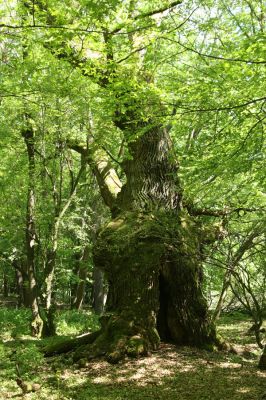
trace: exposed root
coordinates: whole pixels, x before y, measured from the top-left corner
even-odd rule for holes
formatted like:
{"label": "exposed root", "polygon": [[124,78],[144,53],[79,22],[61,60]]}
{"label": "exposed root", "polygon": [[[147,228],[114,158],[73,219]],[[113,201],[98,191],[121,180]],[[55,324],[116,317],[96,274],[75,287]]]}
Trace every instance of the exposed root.
{"label": "exposed root", "polygon": [[62,341],[62,342],[46,346],[42,350],[45,356],[49,356],[74,351],[73,358],[74,361],[83,360],[89,360],[100,357],[104,357],[111,363],[116,363],[123,359],[125,356],[136,357],[148,355],[149,351],[158,349],[160,341],[159,335],[156,330],[150,326],[143,327],[129,319],[124,319],[120,316],[114,315],[104,316],[101,320],[102,327],[99,331],[73,339]]}
{"label": "exposed root", "polygon": [[52,356],[58,354],[66,353],[74,350],[77,348],[94,342],[95,339],[101,334],[101,330],[95,332],[83,335],[77,338],[64,340],[58,343],[52,344],[50,344],[42,348],[42,351],[46,357]]}
{"label": "exposed root", "polygon": [[79,361],[77,360],[84,359],[89,360],[100,357],[104,357],[107,361],[113,364],[117,363],[121,360],[125,358],[126,355],[130,357],[135,357],[144,356],[148,355],[149,349],[150,347],[145,339],[139,335],[136,335],[131,337],[123,336],[118,337],[112,342],[106,341],[105,335],[101,336],[95,342],[90,345],[81,346],[78,348],[76,350],[73,357],[74,361]]}
{"label": "exposed root", "polygon": [[[136,334],[137,327],[133,326],[126,332],[125,327],[129,325],[124,321],[124,329],[121,329],[123,325],[121,319],[116,316],[108,317],[104,316],[102,323],[102,327],[99,331],[81,336],[74,339],[67,340],[54,344],[46,346],[42,350],[46,356],[50,356],[63,353],[73,352],[73,362],[81,362],[84,364],[96,358],[103,357],[111,364],[115,364],[124,359],[126,356],[136,358],[149,355],[150,351],[159,349],[160,339],[156,330],[139,328]],[[210,351],[215,351],[215,350],[235,352],[235,349],[225,341],[218,337],[213,345],[210,344],[202,347]],[[121,330],[116,330],[119,324]]]}
{"label": "exposed root", "polygon": [[94,358],[103,356],[111,363],[116,363],[123,359],[126,356],[132,357],[147,356],[150,350],[154,350],[158,348],[160,341],[159,335],[155,329],[148,325],[144,328],[135,321],[129,318],[124,318],[121,316],[113,315],[111,316],[104,316],[101,320],[102,328],[101,332],[95,340],[89,345],[82,346],[77,348],[74,354],[74,360],[85,359],[89,360]]}

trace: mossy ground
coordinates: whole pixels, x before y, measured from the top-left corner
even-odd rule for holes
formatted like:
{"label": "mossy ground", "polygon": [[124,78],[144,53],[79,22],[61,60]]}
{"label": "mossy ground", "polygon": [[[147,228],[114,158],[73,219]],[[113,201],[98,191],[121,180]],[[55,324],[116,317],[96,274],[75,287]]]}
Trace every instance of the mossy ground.
{"label": "mossy ground", "polygon": [[[42,354],[38,351],[38,347],[43,341],[32,340],[27,334],[28,325],[24,321],[28,312],[4,309],[0,309],[0,336],[2,340],[0,347],[0,399],[22,398],[22,392],[15,382],[16,376],[16,364],[18,364],[23,379],[31,383],[36,382],[41,384],[41,388],[38,392],[25,394],[24,398],[31,400],[48,398],[52,400],[63,399],[69,400],[73,399],[108,400],[176,399],[189,400],[223,400],[227,399],[238,400],[260,400],[266,391],[266,372],[258,371],[257,366],[260,351],[256,345],[254,337],[246,334],[251,322],[247,316],[239,313],[224,316],[220,319],[218,331],[237,348],[238,354],[219,352],[209,352],[192,348],[162,344],[157,352],[153,352],[149,357],[134,359],[128,359],[116,365],[110,365],[106,361],[96,360],[89,363],[81,362],[73,366],[71,358],[64,356],[49,358],[43,358]],[[97,323],[94,316],[89,313],[80,314],[69,312],[62,312],[58,319],[58,332],[62,335],[77,334],[77,327],[82,332],[89,328],[88,321],[94,331]],[[62,336],[48,340],[60,340]]]}

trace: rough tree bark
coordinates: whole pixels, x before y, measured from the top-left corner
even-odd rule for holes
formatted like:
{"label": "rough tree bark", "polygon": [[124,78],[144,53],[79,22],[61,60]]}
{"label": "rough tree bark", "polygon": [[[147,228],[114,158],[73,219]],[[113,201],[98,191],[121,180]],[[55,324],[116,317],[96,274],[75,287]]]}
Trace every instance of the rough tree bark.
{"label": "rough tree bark", "polygon": [[171,145],[167,129],[157,125],[130,145],[132,159],[126,161],[124,168],[127,180],[117,199],[117,216],[100,233],[94,251],[95,265],[105,271],[110,286],[108,304],[110,314],[103,327],[103,332],[97,339],[95,345],[97,350],[104,349],[110,362],[115,362],[126,354],[130,355],[147,354],[149,350],[157,349],[161,338],[178,344],[199,345],[210,345],[217,344],[215,331],[208,317],[206,302],[201,291],[202,273],[200,263],[200,240],[196,225],[182,207],[181,195],[182,191],[177,178],[178,165],[170,159]]}
{"label": "rough tree bark", "polygon": [[[103,354],[112,363],[117,362],[126,355],[131,356],[146,355],[151,350],[157,349],[161,339],[179,344],[202,346],[210,348],[219,344],[214,327],[210,321],[207,310],[207,305],[201,289],[202,277],[200,246],[200,232],[195,223],[182,206],[182,190],[177,178],[178,166],[171,158],[171,144],[167,129],[161,126],[152,128],[130,145],[131,159],[125,161],[124,166],[127,180],[116,200],[116,216],[100,232],[94,248],[94,265],[105,272],[109,284],[108,303],[107,301],[108,312],[100,319],[102,326],[95,340],[87,346],[83,344],[75,353],[76,358],[89,358]],[[46,349],[47,355],[62,350],[52,347]]]}

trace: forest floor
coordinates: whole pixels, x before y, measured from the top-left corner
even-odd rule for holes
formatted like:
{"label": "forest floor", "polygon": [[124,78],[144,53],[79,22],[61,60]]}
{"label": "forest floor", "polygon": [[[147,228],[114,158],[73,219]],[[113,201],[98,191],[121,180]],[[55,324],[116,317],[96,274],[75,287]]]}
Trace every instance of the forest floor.
{"label": "forest floor", "polygon": [[[71,364],[65,356],[49,358],[44,358],[36,346],[41,342],[32,340],[27,334],[27,310],[13,310],[1,308],[0,313],[0,400],[12,399],[45,400],[73,399],[82,400],[141,400],[145,399],[164,400],[266,400],[266,371],[257,370],[257,365],[260,352],[253,336],[246,334],[251,325],[248,316],[238,313],[223,316],[219,321],[218,332],[238,349],[238,354],[223,352],[210,352],[187,347],[178,347],[163,343],[157,352],[153,352],[151,356],[134,360],[128,359],[116,365],[112,365],[102,360],[91,361],[86,367]],[[59,335],[73,335],[80,331],[95,330],[97,325],[96,317],[88,312],[84,312],[78,315],[72,312],[65,312],[60,315],[58,323]],[[16,382],[17,375],[16,364],[18,365],[22,379],[27,382],[40,384],[41,388],[37,392],[24,394]]]}

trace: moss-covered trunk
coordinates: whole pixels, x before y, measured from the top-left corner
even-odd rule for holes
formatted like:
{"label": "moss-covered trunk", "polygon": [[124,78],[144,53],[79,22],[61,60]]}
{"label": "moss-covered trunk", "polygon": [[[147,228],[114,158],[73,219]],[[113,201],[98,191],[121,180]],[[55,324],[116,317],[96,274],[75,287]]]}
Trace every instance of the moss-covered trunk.
{"label": "moss-covered trunk", "polygon": [[181,190],[177,176],[178,165],[170,156],[171,145],[167,130],[161,127],[151,129],[129,145],[132,158],[123,164],[127,180],[118,197],[116,205],[116,217],[100,231],[94,250],[94,258],[95,266],[103,270],[109,283],[109,290],[106,315],[101,319],[102,325],[101,332],[91,347],[77,352],[77,357],[105,354],[110,362],[115,362],[127,355],[136,356],[158,348],[161,339],[179,344],[211,346],[217,343],[215,331],[208,318],[207,305],[201,290],[202,278],[199,232],[196,225],[188,214],[183,210],[181,200]]}
{"label": "moss-covered trunk", "polygon": [[95,252],[95,261],[106,273],[110,286],[109,310],[110,314],[106,327],[107,350],[111,353],[108,357],[118,358],[126,354],[130,355],[145,354],[150,350],[157,348],[161,339],[179,344],[211,346],[216,343],[215,331],[209,321],[206,302],[201,291],[202,275],[200,264],[199,242],[196,228],[189,216],[182,212],[173,212],[160,210],[148,213],[137,211],[128,211],[123,213],[109,224],[100,234]]}
{"label": "moss-covered trunk", "polygon": [[213,347],[217,342],[215,331],[208,317],[207,305],[202,293],[202,280],[200,235],[195,223],[182,206],[181,188],[178,179],[178,165],[171,156],[171,143],[166,129],[157,125],[128,144],[132,158],[125,161],[123,165],[127,180],[118,196],[115,206],[115,218],[100,231],[94,249],[94,258],[95,266],[103,270],[109,283],[109,290],[107,304],[107,313],[101,319],[102,328],[93,343],[76,350],[76,358],[89,358],[99,355],[105,355],[110,362],[116,362],[126,355],[131,356],[145,355],[151,350],[157,349],[161,339],[179,344]]}

